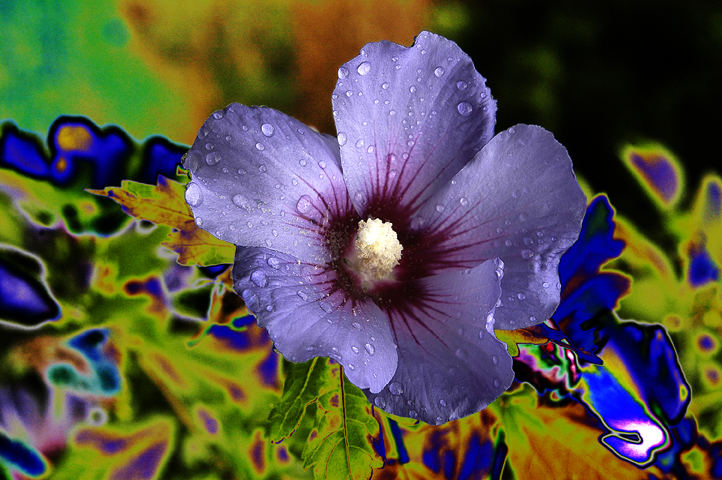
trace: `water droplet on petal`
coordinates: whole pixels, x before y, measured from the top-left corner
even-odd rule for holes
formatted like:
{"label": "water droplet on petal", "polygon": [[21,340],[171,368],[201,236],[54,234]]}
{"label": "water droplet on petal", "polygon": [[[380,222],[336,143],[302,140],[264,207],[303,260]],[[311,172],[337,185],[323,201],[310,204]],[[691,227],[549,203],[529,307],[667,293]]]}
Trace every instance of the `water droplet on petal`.
{"label": "water droplet on petal", "polygon": [[492,355],[491,358],[492,362],[494,365],[498,365],[499,361],[499,359],[497,355]]}
{"label": "water droplet on petal", "polygon": [[349,72],[348,73],[348,69],[342,66],[338,70],[338,77],[339,79],[343,79],[347,77]]}
{"label": "water droplet on petal", "polygon": [[446,407],[447,406],[447,402],[443,399],[441,399],[440,398],[439,403],[442,407]]}
{"label": "water droplet on petal", "polygon": [[416,91],[416,87],[413,85],[409,87],[410,94],[411,93],[417,92]]}
{"label": "water droplet on petal", "polygon": [[351,346],[352,351],[356,354],[360,353],[359,352],[359,348],[356,346]]}
{"label": "water droplet on petal", "polygon": [[381,397],[377,396],[376,398],[375,396],[374,403],[375,405],[380,408],[385,408],[385,402]]}
{"label": "water droplet on petal", "polygon": [[299,290],[298,289],[297,294],[303,301],[307,301],[308,300],[308,296],[303,290]]}
{"label": "water droplet on petal", "polygon": [[373,355],[375,351],[375,350],[374,346],[368,343],[366,343],[364,347],[367,352],[369,355]]}
{"label": "water droplet on petal", "polygon": [[493,384],[495,388],[499,388],[500,386],[500,380],[498,378],[494,378],[493,380]]}
{"label": "water droplet on petal", "polygon": [[261,270],[257,270],[253,272],[252,273],[250,277],[251,280],[256,286],[261,287],[265,287],[267,284],[267,278],[265,273]]}
{"label": "water droplet on petal", "polygon": [[[333,308],[331,304],[325,301],[321,301],[320,303],[319,301],[319,306],[323,311],[327,313],[331,313],[333,310]],[[326,319],[331,323],[333,322],[333,319],[330,317]]]}
{"label": "water droplet on petal", "polygon": [[549,283],[547,282],[543,282],[542,285],[542,287],[546,289],[547,288],[549,288]]}
{"label": "water droplet on petal", "polygon": [[337,139],[339,145],[341,146],[345,145],[347,141],[347,137],[345,133],[342,132],[338,134]]}
{"label": "water droplet on petal", "polygon": [[468,205],[468,201],[465,197],[461,197],[459,201],[462,206],[464,206]]}
{"label": "water droplet on petal", "polygon": [[518,294],[517,292],[517,297],[519,300],[523,300],[527,297],[526,296],[524,293],[520,292]]}
{"label": "water droplet on petal", "polygon": [[275,129],[274,128],[271,124],[266,123],[262,125],[261,130],[263,134],[267,137],[271,137],[274,133]]}
{"label": "water droplet on petal", "polygon": [[531,250],[525,249],[521,251],[521,255],[523,259],[531,259],[534,255],[534,254]]}
{"label": "water droplet on petal", "polygon": [[348,366],[350,370],[354,370],[355,368],[356,367],[352,364],[350,362]]}
{"label": "water droplet on petal", "polygon": [[463,81],[458,81],[456,84],[457,89],[460,90],[464,90],[466,89],[468,85],[467,82]]}
{"label": "water droplet on petal", "polygon": [[244,301],[244,302],[248,308],[254,308],[258,301],[258,299],[256,295],[250,290],[246,289],[241,292],[241,296]]}
{"label": "water droplet on petal", "polygon": [[206,155],[205,160],[208,165],[211,166],[215,165],[219,163],[221,159],[221,154],[217,152],[211,152]]}
{"label": "water droplet on petal", "polygon": [[201,217],[197,217],[195,220],[196,225],[200,227],[202,226],[203,222],[202,218]]}
{"label": "water droplet on petal", "polygon": [[310,197],[306,195],[302,195],[299,199],[296,206],[297,210],[301,213],[306,213],[310,210],[312,203],[311,204],[312,201]]}
{"label": "water droplet on petal", "polygon": [[219,111],[217,111],[213,113],[213,117],[216,119],[222,119],[223,117],[223,112]]}
{"label": "water droplet on petal", "polygon": [[361,327],[359,323],[357,322],[353,322],[352,325],[355,329],[360,330]]}
{"label": "water droplet on petal", "polygon": [[389,83],[387,82],[383,82],[385,83],[381,83],[383,84],[381,85],[383,89],[388,89],[389,85]]}
{"label": "water droplet on petal", "polygon": [[418,413],[414,410],[410,410],[408,414],[408,416],[412,418],[416,418],[418,415]]}
{"label": "water droplet on petal", "polygon": [[281,262],[282,261],[275,257],[269,257],[267,261],[268,265],[274,269],[279,269]]}
{"label": "water droplet on petal", "polygon": [[444,75],[445,71],[443,67],[439,66],[437,67],[436,67],[434,71],[434,75],[438,78],[442,77]]}
{"label": "water droplet on petal", "polygon": [[467,101],[463,101],[457,104],[457,110],[461,115],[466,116],[470,115],[473,109],[470,103],[466,102]]}
{"label": "water droplet on petal", "polygon": [[260,142],[255,144],[255,148],[260,151],[263,151],[265,148],[265,146],[261,143]]}
{"label": "water droplet on petal", "polygon": [[191,182],[188,186],[185,192],[185,199],[187,203],[191,206],[197,206],[201,204],[203,199],[202,191],[197,183]]}
{"label": "water droplet on petal", "polygon": [[403,385],[401,383],[397,382],[391,382],[389,385],[389,390],[392,395],[400,395],[404,393]]}
{"label": "water droplet on petal", "polygon": [[360,75],[364,75],[368,74],[371,68],[371,64],[367,61],[365,61],[358,65],[357,70],[358,74]]}
{"label": "water droplet on petal", "polygon": [[367,153],[373,153],[374,151],[374,147],[373,145],[369,145],[367,149]]}

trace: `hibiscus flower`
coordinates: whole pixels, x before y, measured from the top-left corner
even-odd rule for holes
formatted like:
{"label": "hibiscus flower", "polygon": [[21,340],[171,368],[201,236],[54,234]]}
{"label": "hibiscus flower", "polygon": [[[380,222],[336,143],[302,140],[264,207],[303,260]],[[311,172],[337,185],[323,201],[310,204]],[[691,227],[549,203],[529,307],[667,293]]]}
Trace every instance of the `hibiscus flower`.
{"label": "hibiscus flower", "polygon": [[509,387],[515,375],[505,344],[495,338],[494,329],[516,329],[545,321],[558,306],[560,290],[557,268],[560,257],[577,238],[586,203],[565,148],[540,126],[518,125],[493,137],[496,103],[470,58],[452,41],[424,31],[409,48],[388,42],[371,43],[338,70],[338,80],[332,98],[337,137],[322,134],[271,108],[233,104],[213,114],[202,127],[184,162],[192,177],[185,194],[199,227],[238,246],[233,271],[234,287],[287,360],[300,363],[316,356],[330,356],[344,367],[345,374],[379,409],[437,424],[480,411]]}

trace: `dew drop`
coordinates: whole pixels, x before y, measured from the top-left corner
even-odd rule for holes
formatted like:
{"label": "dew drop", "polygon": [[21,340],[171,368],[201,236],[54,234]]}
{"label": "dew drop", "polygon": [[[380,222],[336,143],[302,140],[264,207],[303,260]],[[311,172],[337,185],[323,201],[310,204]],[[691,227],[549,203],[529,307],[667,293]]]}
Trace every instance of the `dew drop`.
{"label": "dew drop", "polygon": [[385,402],[381,397],[377,396],[376,398],[375,396],[374,403],[375,405],[380,408],[385,408]]}
{"label": "dew drop", "polygon": [[369,355],[373,355],[375,351],[375,350],[374,346],[368,343],[366,343],[364,347],[367,352]]}
{"label": "dew drop", "polygon": [[356,346],[351,346],[352,351],[356,354],[360,353],[359,352],[359,348]]}
{"label": "dew drop", "polygon": [[276,270],[280,268],[281,260],[275,257],[269,257],[267,261],[268,265],[274,269],[276,269]]}
{"label": "dew drop", "polygon": [[466,89],[468,85],[467,82],[463,81],[458,81],[456,84],[457,89],[460,90],[464,90]]}
{"label": "dew drop", "polygon": [[267,137],[271,137],[274,133],[275,129],[274,128],[271,124],[266,123],[261,126],[261,130],[263,134]]}
{"label": "dew drop", "polygon": [[195,183],[191,182],[188,186],[185,192],[185,199],[187,203],[191,206],[197,206],[201,204],[203,199],[202,193],[200,187]]}
{"label": "dew drop", "polygon": [[347,137],[345,133],[342,132],[338,134],[337,139],[339,145],[341,146],[345,145],[347,141]]}
{"label": "dew drop", "polygon": [[409,87],[409,92],[411,93],[415,93],[416,91],[416,87],[413,85]]}
{"label": "dew drop", "polygon": [[247,204],[244,203],[244,199],[243,195],[239,194],[237,194],[232,197],[232,201],[237,207],[242,208],[246,208],[247,210]]}
{"label": "dew drop", "polygon": [[364,143],[365,142],[361,139],[359,139],[355,144],[356,147],[359,148],[363,147]]}
{"label": "dew drop", "polygon": [[260,142],[255,144],[255,148],[260,151],[263,151],[265,148],[265,146],[261,143]]}
{"label": "dew drop", "polygon": [[200,227],[203,225],[203,221],[201,217],[197,217],[195,220],[196,225]]}
{"label": "dew drop", "polygon": [[223,112],[219,111],[217,111],[213,113],[213,117],[216,119],[222,119],[223,117]]}
{"label": "dew drop", "polygon": [[389,390],[392,395],[400,395],[404,393],[403,385],[401,383],[397,382],[391,382],[389,385]]}
{"label": "dew drop", "polygon": [[352,325],[355,329],[360,330],[361,328],[360,324],[357,322],[353,322]]}
{"label": "dew drop", "polygon": [[306,195],[302,195],[299,199],[296,205],[297,210],[301,213],[307,213],[310,209],[312,202],[311,204],[311,199],[310,197]]}
{"label": "dew drop", "polygon": [[418,415],[418,413],[414,410],[410,410],[408,414],[408,416],[412,418],[416,418]]}
{"label": "dew drop", "polygon": [[246,289],[241,292],[241,296],[244,301],[244,302],[248,308],[253,308],[257,304],[258,300],[257,296],[250,290]]}
{"label": "dew drop", "polygon": [[[325,301],[321,301],[320,303],[319,301],[319,306],[323,311],[327,313],[331,313],[333,310],[333,308],[331,304]],[[330,316],[327,320],[332,324],[333,320]]]}
{"label": "dew drop", "polygon": [[499,359],[497,355],[492,355],[491,360],[492,358],[492,362],[494,365],[498,365],[499,361]]}
{"label": "dew drop", "polygon": [[349,72],[348,73],[348,69],[342,66],[342,67],[339,68],[337,73],[339,79],[343,79],[347,77]]}
{"label": "dew drop", "polygon": [[307,301],[308,300],[308,296],[303,290],[299,290],[298,289],[297,294],[303,301]]}
{"label": "dew drop", "polygon": [[211,166],[215,165],[219,163],[221,159],[221,154],[217,152],[211,152],[206,155],[205,160],[208,165]]}
{"label": "dew drop", "polygon": [[439,403],[442,407],[446,407],[447,406],[447,402],[443,399],[441,399],[440,398]]}
{"label": "dew drop", "polygon": [[549,288],[549,283],[547,282],[543,282],[542,285],[542,287],[546,289],[547,288]]}
{"label": "dew drop", "polygon": [[534,254],[531,250],[525,249],[521,251],[521,255],[523,259],[531,259],[534,255]]}
{"label": "dew drop", "polygon": [[459,202],[462,206],[466,206],[468,205],[468,201],[465,197],[461,197],[459,201]]}
{"label": "dew drop", "polygon": [[473,109],[470,103],[466,102],[467,101],[463,101],[457,104],[457,110],[461,115],[466,116],[470,115]]}
{"label": "dew drop", "polygon": [[444,75],[445,71],[443,67],[439,66],[437,67],[436,67],[434,71],[434,75],[438,78],[442,77]]}
{"label": "dew drop", "polygon": [[384,82],[384,84],[383,82],[381,86],[382,88],[383,89],[387,89],[389,88],[389,84],[388,82]]}
{"label": "dew drop", "polygon": [[445,208],[444,205],[438,204],[437,204],[435,208],[438,213],[439,211],[439,213],[443,212]]}
{"label": "dew drop", "polygon": [[498,378],[494,378],[493,380],[493,384],[495,388],[499,388],[500,386],[500,382]]}
{"label": "dew drop", "polygon": [[373,153],[374,151],[374,147],[373,145],[369,145],[367,149],[367,153]]}
{"label": "dew drop", "polygon": [[357,70],[358,74],[360,75],[364,75],[368,74],[371,68],[371,64],[367,61],[365,61],[358,65]]}
{"label": "dew drop", "polygon": [[299,165],[303,167],[305,167],[307,165],[307,161],[304,159],[300,159],[299,161]]}

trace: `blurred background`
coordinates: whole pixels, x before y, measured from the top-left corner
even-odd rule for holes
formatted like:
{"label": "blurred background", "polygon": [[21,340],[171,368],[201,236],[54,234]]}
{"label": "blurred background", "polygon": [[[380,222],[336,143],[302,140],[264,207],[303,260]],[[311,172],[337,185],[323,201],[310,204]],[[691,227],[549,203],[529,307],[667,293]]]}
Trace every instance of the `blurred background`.
{"label": "blurred background", "polygon": [[[368,42],[387,40],[410,46],[419,30],[430,30],[452,39],[470,55],[498,102],[497,132],[519,123],[542,124],[567,148],[590,201],[582,237],[562,268],[562,304],[549,329],[506,338],[509,345],[519,344],[514,366],[517,378],[510,391],[481,413],[436,428],[389,416],[365,404],[349,415],[372,420],[366,447],[374,478],[532,478],[541,468],[553,478],[722,478],[722,287],[722,182],[718,147],[722,95],[722,2],[625,1],[585,2],[394,0],[296,0],[63,2],[0,0],[0,369],[0,478],[94,479],[99,478],[290,479],[320,477],[304,467],[306,439],[316,438],[318,428],[298,423],[299,433],[284,442],[267,429],[270,406],[279,402],[288,368],[230,287],[228,273],[233,248],[217,244],[202,253],[178,248],[181,231],[155,208],[160,205],[184,208],[181,183],[162,181],[157,188],[126,184],[120,190],[101,190],[127,179],[155,185],[158,173],[182,183],[174,168],[210,113],[232,102],[271,106],[334,135],[330,101],[339,67]],[[306,420],[337,407],[332,401],[311,405]]]}
{"label": "blurred background", "polygon": [[190,144],[207,114],[232,102],[267,105],[287,112],[327,133],[334,133],[329,102],[339,64],[356,55],[364,43],[385,39],[409,46],[420,29],[428,29],[453,39],[471,56],[498,100],[498,131],[520,122],[539,124],[552,131],[569,150],[577,168],[596,190],[609,192],[614,203],[651,229],[659,220],[651,204],[640,204],[630,194],[634,182],[618,160],[622,145],[631,142],[661,141],[685,163],[691,185],[721,160],[716,150],[722,90],[722,7],[719,2],[681,2],[665,1],[550,2],[491,0],[479,2],[415,0],[376,1],[362,0],[262,0],[185,2],[169,1],[70,2],[62,3],[1,1],[0,22],[4,38],[0,56],[0,118],[13,119],[21,128],[41,133],[61,114],[85,115],[98,124],[119,124],[138,140],[157,133],[180,143]]}

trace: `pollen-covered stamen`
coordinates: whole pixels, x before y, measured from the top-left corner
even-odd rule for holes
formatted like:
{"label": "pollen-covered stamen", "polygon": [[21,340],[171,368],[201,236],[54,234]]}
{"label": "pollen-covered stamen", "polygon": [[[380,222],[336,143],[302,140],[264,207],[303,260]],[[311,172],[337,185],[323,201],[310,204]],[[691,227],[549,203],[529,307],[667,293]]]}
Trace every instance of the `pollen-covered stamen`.
{"label": "pollen-covered stamen", "polygon": [[392,274],[393,269],[398,265],[401,258],[402,246],[390,222],[384,222],[379,219],[359,220],[353,251],[348,261],[349,265],[360,278],[363,287],[368,287],[378,281],[393,279]]}

